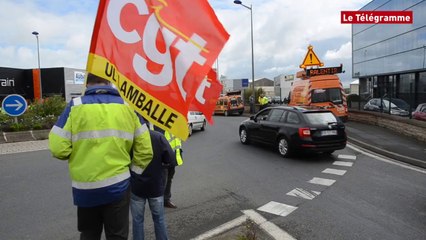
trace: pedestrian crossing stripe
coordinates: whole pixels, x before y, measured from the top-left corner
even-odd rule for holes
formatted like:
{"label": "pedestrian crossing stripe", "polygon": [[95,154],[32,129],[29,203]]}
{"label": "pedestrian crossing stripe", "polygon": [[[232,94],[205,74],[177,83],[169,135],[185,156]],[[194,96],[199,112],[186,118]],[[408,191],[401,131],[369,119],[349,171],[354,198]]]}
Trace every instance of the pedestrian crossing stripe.
{"label": "pedestrian crossing stripe", "polygon": [[319,185],[330,186],[336,182],[337,181],[332,179],[328,179],[315,177],[314,178],[308,181],[310,183]]}
{"label": "pedestrian crossing stripe", "polygon": [[290,196],[298,197],[309,200],[311,200],[313,199],[321,193],[322,192],[315,191],[311,191],[300,188],[296,188],[286,194]]}
{"label": "pedestrian crossing stripe", "polygon": [[338,157],[340,159],[357,160],[356,159],[357,157],[353,155],[343,155],[339,154]]}
{"label": "pedestrian crossing stripe", "polygon": [[276,202],[272,201],[258,208],[257,210],[269,213],[276,215],[285,217],[286,216],[297,209],[297,207]]}
{"label": "pedestrian crossing stripe", "polygon": [[348,167],[352,167],[353,163],[353,162],[337,161],[336,161],[332,163],[334,164],[332,165],[343,166]]}
{"label": "pedestrian crossing stripe", "polygon": [[345,170],[335,169],[331,168],[328,168],[324,170],[323,169],[322,173],[331,174],[338,175],[342,176],[343,175],[348,171]]}

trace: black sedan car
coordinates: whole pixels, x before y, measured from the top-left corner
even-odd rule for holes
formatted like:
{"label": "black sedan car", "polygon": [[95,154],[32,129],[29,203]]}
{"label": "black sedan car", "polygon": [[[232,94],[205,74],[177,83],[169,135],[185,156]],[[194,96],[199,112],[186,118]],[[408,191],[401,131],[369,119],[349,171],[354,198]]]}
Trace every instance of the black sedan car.
{"label": "black sedan car", "polygon": [[281,156],[286,157],[298,151],[307,151],[321,152],[330,154],[336,150],[345,148],[347,139],[343,122],[336,117],[331,111],[319,109],[310,109],[299,107],[276,106],[264,109],[241,123],[239,127],[240,142],[246,144],[253,142],[259,142],[269,144],[276,146]]}

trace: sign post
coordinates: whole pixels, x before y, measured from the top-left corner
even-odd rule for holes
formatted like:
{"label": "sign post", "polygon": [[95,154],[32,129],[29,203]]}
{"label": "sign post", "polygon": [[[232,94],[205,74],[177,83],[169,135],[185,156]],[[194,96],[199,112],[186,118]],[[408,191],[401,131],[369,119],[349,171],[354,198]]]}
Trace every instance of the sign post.
{"label": "sign post", "polygon": [[15,94],[11,94],[6,97],[2,102],[2,108],[5,112],[7,114],[10,116],[15,117],[22,115],[26,110],[27,108],[27,103],[25,99],[25,98],[20,95]]}

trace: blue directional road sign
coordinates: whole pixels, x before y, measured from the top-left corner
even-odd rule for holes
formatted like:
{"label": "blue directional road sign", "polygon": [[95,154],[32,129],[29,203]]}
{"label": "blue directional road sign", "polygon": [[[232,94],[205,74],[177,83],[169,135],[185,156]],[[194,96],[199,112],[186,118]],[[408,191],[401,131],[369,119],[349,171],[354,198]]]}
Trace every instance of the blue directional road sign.
{"label": "blue directional road sign", "polygon": [[27,107],[27,103],[25,99],[25,98],[20,95],[15,94],[11,94],[6,97],[2,102],[2,109],[10,116],[16,117],[21,115],[26,111]]}
{"label": "blue directional road sign", "polygon": [[242,86],[243,88],[248,87],[249,83],[248,85],[248,79],[242,79]]}

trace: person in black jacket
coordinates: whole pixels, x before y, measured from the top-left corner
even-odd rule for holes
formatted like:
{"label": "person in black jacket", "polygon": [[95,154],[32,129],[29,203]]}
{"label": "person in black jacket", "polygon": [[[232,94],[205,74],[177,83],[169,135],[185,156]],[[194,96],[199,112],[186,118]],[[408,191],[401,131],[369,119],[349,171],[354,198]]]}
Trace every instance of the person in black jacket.
{"label": "person in black jacket", "polygon": [[158,132],[150,130],[151,141],[153,150],[153,158],[150,164],[141,172],[137,169],[131,168],[131,200],[130,207],[132,216],[133,230],[133,240],[139,240],[144,239],[144,214],[146,201],[148,201],[151,212],[155,230],[155,235],[157,240],[167,240],[168,238],[164,215],[164,199],[165,181],[163,173],[164,169],[173,165],[176,165],[175,155],[164,135]]}

